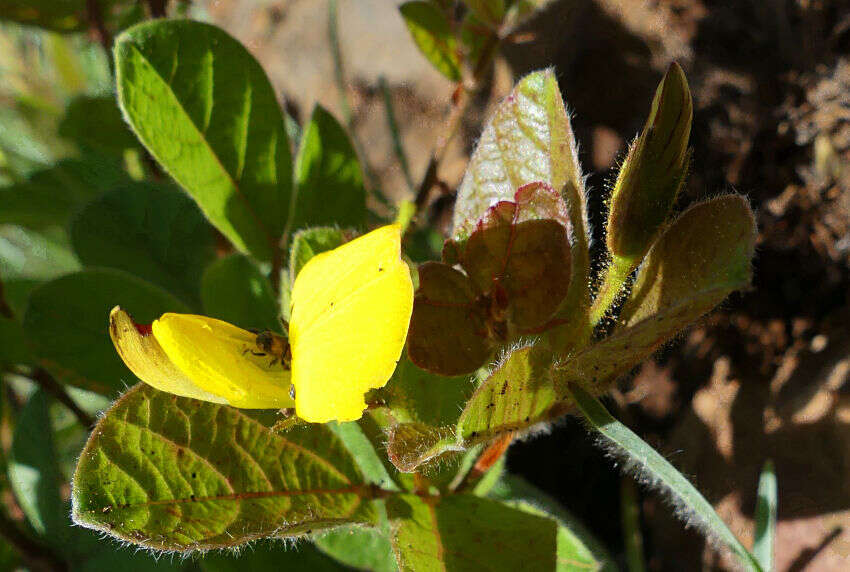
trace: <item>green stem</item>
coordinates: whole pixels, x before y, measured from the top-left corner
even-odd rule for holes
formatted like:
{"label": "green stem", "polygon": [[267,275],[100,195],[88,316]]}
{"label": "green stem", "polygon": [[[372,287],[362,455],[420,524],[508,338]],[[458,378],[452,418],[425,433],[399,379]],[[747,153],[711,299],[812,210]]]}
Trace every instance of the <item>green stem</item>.
{"label": "green stem", "polygon": [[591,306],[589,313],[589,324],[591,328],[595,328],[608,313],[614,304],[619,300],[624,286],[633,269],[632,264],[630,260],[617,257],[613,257],[613,259],[606,270],[604,281],[595,298]]}
{"label": "green stem", "polygon": [[640,510],[635,483],[629,477],[622,477],[621,482],[621,512],[623,535],[626,553],[627,568],[629,572],[645,572],[643,548],[643,541],[640,526]]}

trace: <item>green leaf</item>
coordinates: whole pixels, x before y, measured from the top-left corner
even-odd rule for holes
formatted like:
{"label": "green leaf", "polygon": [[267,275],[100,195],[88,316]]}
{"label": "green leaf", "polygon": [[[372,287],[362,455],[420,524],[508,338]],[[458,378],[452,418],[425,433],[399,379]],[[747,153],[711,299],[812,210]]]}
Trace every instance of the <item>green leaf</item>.
{"label": "green leaf", "polygon": [[42,390],[36,390],[29,398],[17,421],[15,429],[8,468],[10,485],[28,521],[39,535],[49,539],[56,544],[62,544],[70,534],[66,517],[66,508],[61,498],[59,488],[62,481],[57,461],[48,412],[48,398]]}
{"label": "green leaf", "polygon": [[424,1],[410,1],[401,5],[399,9],[412,38],[423,55],[438,71],[451,81],[456,82],[461,80],[461,62],[459,49],[450,24],[443,12],[431,3]]}
{"label": "green leaf", "polygon": [[127,182],[128,178],[116,162],[100,158],[90,157],[86,159],[65,159],[46,169],[35,172],[26,181],[0,189],[0,201],[3,205],[0,215],[0,223],[9,223],[18,224],[37,229],[52,225],[65,225],[73,215],[82,205],[113,186]]}
{"label": "green leaf", "polygon": [[353,145],[345,130],[330,113],[320,106],[316,106],[302,136],[295,164],[295,177],[297,193],[294,202],[294,210],[291,228],[295,230],[313,226],[333,225],[358,228],[364,227],[366,213],[366,195],[361,167]]}
{"label": "green leaf", "polygon": [[529,74],[519,81],[513,91],[499,106],[483,131],[458,191],[454,214],[453,237],[460,238],[469,235],[486,211],[498,200],[512,200],[517,190],[528,183],[542,182],[561,192],[567,204],[571,228],[572,268],[571,289],[558,315],[567,321],[565,328],[572,328],[561,333],[565,343],[575,329],[573,325],[589,300],[588,280],[589,272],[588,233],[584,183],[571,124],[552,69]]}
{"label": "green leaf", "polygon": [[401,423],[392,427],[388,435],[387,452],[389,459],[400,472],[411,473],[424,465],[436,466],[440,463],[453,457],[464,449],[456,444],[456,438],[454,432],[451,428],[438,428],[419,423]]}
{"label": "green leaf", "polygon": [[26,337],[23,328],[19,322],[13,319],[4,317],[0,317],[0,366],[31,363],[33,358],[32,353],[27,343]]}
{"label": "green leaf", "polygon": [[76,31],[85,27],[85,0],[66,0],[58,2],[54,0],[0,0],[0,18],[62,32]]}
{"label": "green leaf", "polygon": [[[74,142],[84,150],[113,155],[122,160],[126,149],[138,149],[139,145],[123,118],[114,96],[78,96],[71,100],[58,127],[59,135]],[[96,129],[91,125],[96,119]]]}
{"label": "green leaf", "polygon": [[47,229],[37,231],[11,225],[0,225],[0,274],[5,282],[10,279],[37,281],[49,279],[80,268],[80,263],[71,249],[66,233],[60,229]]}
{"label": "green leaf", "polygon": [[109,269],[93,269],[70,274],[47,283],[33,291],[23,322],[26,333],[37,350],[43,365],[65,382],[110,396],[136,380],[122,362],[114,348],[108,333],[108,318],[111,308],[120,304],[140,323],[150,323],[164,312],[188,312],[188,308],[174,297],[155,286],[121,271]]}
{"label": "green leaf", "polygon": [[552,571],[557,567],[558,526],[555,520],[514,508],[493,500],[469,495],[460,494],[441,497],[422,497],[410,495],[401,495],[387,499],[387,510],[392,523],[392,544],[400,570],[503,571]]}
{"label": "green leaf", "polygon": [[261,572],[277,570],[308,570],[312,572],[342,572],[347,569],[335,562],[308,543],[304,543],[297,546],[288,546],[284,543],[279,541],[263,541],[252,545],[249,549],[237,554],[219,551],[206,554],[198,563],[203,572],[243,572],[247,570]]}
{"label": "green leaf", "polygon": [[463,0],[463,3],[475,14],[482,20],[493,26],[499,26],[504,18],[506,9],[505,0]]}
{"label": "green leaf", "polygon": [[755,220],[746,198],[736,195],[725,195],[690,207],[667,229],[651,250],[641,267],[631,294],[621,314],[621,322],[630,325],[690,299],[694,299],[699,292],[716,291],[715,301],[706,300],[701,313],[707,312],[722,301],[729,293],[747,286],[751,278],[751,264],[757,232]]}
{"label": "green leaf", "polygon": [[396,482],[389,472],[373,443],[365,433],[359,422],[347,422],[343,423],[331,422],[326,425],[344,444],[346,448],[352,455],[365,478],[368,482],[379,486],[385,489],[392,489],[396,486]]}
{"label": "green leaf", "polygon": [[641,134],[632,145],[620,170],[611,195],[606,237],[608,248],[615,258],[624,260],[619,264],[636,265],[648,250],[671,211],[679,191],[686,178],[689,158],[688,147],[693,111],[692,99],[684,72],[674,61],[669,67],[655,94],[649,116]]}
{"label": "green leaf", "polygon": [[238,249],[250,253],[260,260],[270,260],[287,224],[291,194],[291,155],[281,112],[268,79],[258,63],[239,42],[215,26],[186,20],[157,20],[133,27],[116,39],[115,54],[119,102],[129,123],[141,141],[168,172],[197,202],[207,217]]}
{"label": "green leaf", "polygon": [[237,325],[241,327],[262,330],[282,331],[276,299],[268,280],[251,260],[239,253],[214,261],[204,272],[201,285],[201,295],[205,314]]}
{"label": "green leaf", "polygon": [[294,279],[303,267],[310,259],[318,254],[337,248],[352,238],[338,228],[326,227],[314,227],[299,231],[293,236],[289,259],[289,275]]}
{"label": "green leaf", "polygon": [[777,483],[773,462],[768,459],[763,468],[759,480],[755,518],[756,525],[753,552],[755,557],[765,572],[773,572],[775,568],[775,546],[778,496]]}
{"label": "green leaf", "polygon": [[361,570],[367,570],[371,572],[393,572],[398,571],[388,533],[389,528],[385,514],[382,519],[381,528],[367,528],[360,526],[347,526],[332,530],[320,536],[315,542],[317,548],[345,565]]}
{"label": "green leaf", "polygon": [[198,306],[200,276],[203,269],[214,256],[214,244],[212,231],[195,205],[185,194],[170,186],[147,183],[131,183],[113,189],[87,205],[74,219],[71,228],[71,238],[76,252],[85,265],[118,268],[154,283],[175,294],[192,306]]}
{"label": "green leaf", "polygon": [[75,475],[72,500],[74,522],[129,542],[156,549],[182,551],[239,545],[256,538],[271,536],[294,536],[347,523],[371,523],[377,518],[371,501],[375,494],[338,438],[322,424],[299,425],[280,435],[235,408],[165,394],[140,383],[121,398],[98,424],[81,456]]}
{"label": "green leaf", "polygon": [[676,513],[682,517],[691,525],[695,525],[707,536],[726,545],[737,557],[743,568],[759,572],[761,567],[750,552],[744,547],[697,489],[662,456],[638,436],[610,415],[602,404],[578,385],[571,385],[568,390],[579,410],[591,428],[600,434],[605,445],[616,455],[622,459],[624,469],[637,475],[642,482],[649,483],[667,496],[677,509]]}
{"label": "green leaf", "polygon": [[556,388],[548,368],[549,360],[546,350],[538,350],[532,345],[513,350],[492,372],[474,393],[465,407],[458,422],[458,438],[467,444],[487,441],[503,433],[526,428],[532,425],[558,416],[566,412],[567,408],[558,406]]}

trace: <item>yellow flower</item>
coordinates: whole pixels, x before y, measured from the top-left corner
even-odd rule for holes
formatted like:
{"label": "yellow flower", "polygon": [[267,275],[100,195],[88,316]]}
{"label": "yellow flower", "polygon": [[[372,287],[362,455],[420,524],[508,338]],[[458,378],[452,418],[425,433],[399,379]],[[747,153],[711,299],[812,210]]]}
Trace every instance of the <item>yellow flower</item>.
{"label": "yellow flower", "polygon": [[366,406],[364,397],[367,390],[384,386],[392,374],[403,348],[412,309],[413,289],[408,267],[400,258],[400,226],[388,225],[311,259],[297,276],[292,293],[289,347],[284,338],[268,334],[258,335],[211,317],[180,314],[164,314],[149,327],[135,325],[128,314],[116,306],[110,314],[110,335],[121,358],[136,376],[158,389],[183,396],[245,408],[274,408],[295,407],[297,416],[311,422],[358,420]]}

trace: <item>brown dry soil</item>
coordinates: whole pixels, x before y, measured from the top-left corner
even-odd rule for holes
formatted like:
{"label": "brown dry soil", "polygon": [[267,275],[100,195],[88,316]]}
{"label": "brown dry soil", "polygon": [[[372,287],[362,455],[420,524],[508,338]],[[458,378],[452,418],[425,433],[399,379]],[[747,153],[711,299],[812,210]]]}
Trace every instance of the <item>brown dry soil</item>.
{"label": "brown dry soil", "polygon": [[[744,542],[751,543],[756,485],[760,468],[768,457],[775,460],[779,482],[778,570],[849,570],[850,564],[850,334],[846,326],[850,308],[850,2],[834,0],[765,0],[726,2],[705,0],[566,0],[554,2],[524,27],[531,41],[506,47],[491,76],[491,98],[480,97],[439,172],[450,188],[457,183],[489,105],[507,92],[514,78],[535,69],[553,65],[570,108],[589,180],[596,245],[600,244],[604,192],[626,144],[640,130],[655,86],[673,58],[684,66],[695,98],[693,173],[681,204],[730,190],[748,195],[757,212],[760,231],[753,288],[728,300],[725,305],[623,381],[610,404],[626,422],[694,480]],[[452,87],[431,70],[409,41],[391,0],[340,0],[340,38],[355,131],[373,178],[390,196],[410,196],[388,136],[377,78],[386,76],[415,180],[419,180],[448,108]],[[341,114],[327,31],[326,1],[217,0],[206,5],[209,16],[239,37],[259,58],[292,109],[303,120],[316,100]],[[558,498],[624,561],[619,496],[621,478],[575,420],[566,420],[546,435],[511,447],[508,466]],[[706,546],[697,531],[683,529],[657,494],[641,491],[644,548],[650,570],[725,569],[729,564]]]}

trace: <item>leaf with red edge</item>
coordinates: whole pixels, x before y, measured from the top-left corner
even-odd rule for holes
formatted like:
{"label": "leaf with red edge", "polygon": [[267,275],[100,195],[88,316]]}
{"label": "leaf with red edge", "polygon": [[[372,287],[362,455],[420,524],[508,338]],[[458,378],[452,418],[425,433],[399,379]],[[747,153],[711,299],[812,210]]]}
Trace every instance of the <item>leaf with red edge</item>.
{"label": "leaf with red edge", "polygon": [[419,267],[419,286],[414,299],[414,309],[408,333],[408,353],[412,362],[422,369],[443,375],[454,375],[473,371],[485,362],[491,351],[486,335],[485,315],[475,304],[475,295],[466,275],[446,264],[434,262],[427,262]]}

